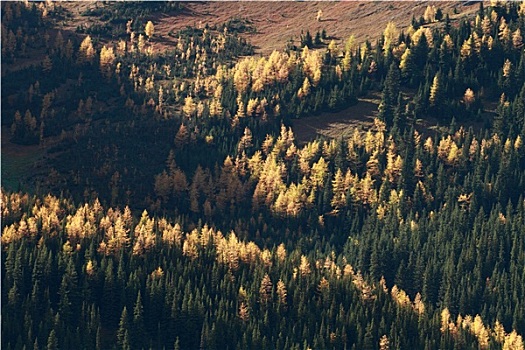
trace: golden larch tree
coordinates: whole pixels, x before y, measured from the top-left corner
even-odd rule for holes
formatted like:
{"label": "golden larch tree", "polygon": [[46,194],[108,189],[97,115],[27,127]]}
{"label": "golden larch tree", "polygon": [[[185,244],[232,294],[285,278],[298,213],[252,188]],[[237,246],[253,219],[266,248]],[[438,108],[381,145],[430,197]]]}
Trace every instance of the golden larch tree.
{"label": "golden larch tree", "polygon": [[250,316],[250,310],[248,305],[243,301],[242,303],[241,301],[239,308],[239,312],[238,314],[240,319],[244,322],[248,321],[248,320]]}
{"label": "golden larch tree", "polygon": [[482,33],[487,36],[491,35],[492,29],[492,23],[489,17],[487,16],[482,19],[481,24]]}
{"label": "golden larch tree", "polygon": [[520,28],[519,28],[513,33],[512,38],[512,42],[515,49],[521,49],[523,46],[523,38],[521,34]]}
{"label": "golden larch tree", "polygon": [[323,12],[320,8],[317,13],[316,20],[320,22],[322,21]]}
{"label": "golden larch tree", "polygon": [[286,307],[287,305],[287,290],[285,285],[281,278],[277,283],[276,290],[278,298],[278,302],[280,307]]}
{"label": "golden larch tree", "polygon": [[302,99],[310,94],[310,88],[311,86],[308,77],[305,77],[302,87],[300,88],[299,89],[297,94],[300,99]]}
{"label": "golden larch tree", "polygon": [[113,72],[113,65],[116,58],[113,47],[109,47],[103,46],[100,53],[100,69],[102,73],[106,78],[110,78]]}
{"label": "golden larch tree", "polygon": [[306,256],[302,255],[301,256],[301,261],[299,267],[299,271],[301,275],[302,276],[306,276],[310,274],[311,272],[310,264]]}
{"label": "golden larch tree", "polygon": [[379,349],[382,350],[389,350],[389,340],[387,336],[388,335],[384,335],[380,338],[379,343]]}
{"label": "golden larch tree", "polygon": [[475,94],[473,90],[469,88],[466,89],[463,99],[463,102],[468,106],[472,105],[475,101]]}
{"label": "golden larch tree", "polygon": [[185,117],[189,118],[193,115],[196,110],[196,106],[197,106],[194,100],[191,96],[187,96],[184,101],[184,105],[182,109],[182,111]]}
{"label": "golden larch tree", "polygon": [[383,49],[385,52],[385,56],[389,50],[394,46],[397,45],[398,35],[399,37],[399,32],[394,22],[390,21],[387,25],[383,33],[384,42],[383,45]]}
{"label": "golden larch tree", "polygon": [[433,5],[428,5],[425,11],[423,16],[426,23],[431,23],[435,22],[436,12],[436,7]]}
{"label": "golden larch tree", "polygon": [[79,49],[78,58],[78,63],[82,64],[87,62],[90,63],[93,61],[95,54],[95,49],[94,49],[91,37],[88,35],[82,42]]}
{"label": "golden larch tree", "polygon": [[145,33],[149,40],[152,36],[153,38],[154,32],[154,23],[153,25],[152,21],[148,21],[145,27]]}
{"label": "golden larch tree", "polygon": [[268,304],[272,299],[273,284],[272,283],[270,278],[268,274],[266,273],[262,279],[259,291],[259,299],[261,304],[264,305]]}
{"label": "golden larch tree", "polygon": [[346,205],[346,194],[345,183],[344,179],[343,174],[340,168],[338,168],[332,182],[333,192],[333,196],[331,202],[332,207],[336,210],[340,209]]}
{"label": "golden larch tree", "polygon": [[433,82],[430,91],[429,101],[431,106],[435,106],[439,100],[441,92],[441,84],[439,74],[436,74],[433,80]]}

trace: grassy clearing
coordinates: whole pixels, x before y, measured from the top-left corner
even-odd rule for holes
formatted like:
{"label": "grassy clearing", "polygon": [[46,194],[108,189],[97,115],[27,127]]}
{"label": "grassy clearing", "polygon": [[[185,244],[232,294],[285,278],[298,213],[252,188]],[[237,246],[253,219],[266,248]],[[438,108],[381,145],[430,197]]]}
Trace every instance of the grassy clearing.
{"label": "grassy clearing", "polygon": [[[315,139],[320,136],[335,139],[348,138],[352,136],[356,128],[361,131],[366,131],[374,124],[373,120],[377,116],[381,93],[375,92],[364,98],[360,98],[357,104],[341,111],[333,113],[325,112],[315,116],[310,116],[292,121],[292,127],[298,144],[302,145]],[[433,136],[449,129],[450,124],[441,122],[436,118],[427,116],[423,119],[419,119],[415,121],[415,129],[425,137]],[[475,133],[479,133],[486,124],[494,118],[495,114],[496,103],[488,103],[482,116],[482,120],[457,121],[457,127],[472,128]],[[410,97],[413,92],[406,91]]]}
{"label": "grassy clearing", "polygon": [[9,141],[10,136],[8,130],[3,126],[1,133],[1,186],[6,189],[15,191],[19,189],[26,190],[32,187],[34,185],[26,180],[31,174],[34,166],[42,157],[45,151],[36,146],[24,146],[13,144]]}
{"label": "grassy clearing", "polygon": [[350,137],[356,128],[366,130],[373,124],[373,119],[377,113],[377,108],[380,101],[378,96],[373,95],[369,97],[360,99],[357,104],[341,111],[332,113],[327,112],[314,116],[294,120],[292,126],[296,139],[299,144],[303,144],[314,139],[318,136],[323,136],[337,139]]}

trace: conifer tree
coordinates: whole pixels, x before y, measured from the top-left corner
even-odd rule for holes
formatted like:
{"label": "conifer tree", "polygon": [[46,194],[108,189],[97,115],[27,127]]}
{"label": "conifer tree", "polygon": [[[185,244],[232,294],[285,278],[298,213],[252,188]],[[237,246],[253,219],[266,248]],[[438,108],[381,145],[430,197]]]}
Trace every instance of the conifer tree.
{"label": "conifer tree", "polygon": [[379,106],[378,118],[383,121],[389,126],[393,125],[394,111],[395,105],[399,93],[400,75],[399,69],[396,63],[392,62],[389,69],[386,79],[385,79],[381,102]]}
{"label": "conifer tree", "polygon": [[120,319],[119,326],[117,334],[117,338],[119,346],[123,349],[129,349],[131,348],[130,339],[130,328],[127,310],[126,306],[124,306]]}
{"label": "conifer tree", "polygon": [[88,34],[82,42],[79,49],[78,55],[78,59],[77,59],[79,64],[87,63],[91,63],[93,61],[95,54],[95,50],[90,36]]}
{"label": "conifer tree", "polygon": [[100,69],[103,75],[107,78],[111,77],[113,73],[113,65],[116,58],[113,48],[114,47],[109,47],[103,46],[100,53]]}
{"label": "conifer tree", "polygon": [[151,37],[153,37],[154,33],[154,24],[150,21],[149,20],[146,24],[145,29],[145,33],[149,40]]}
{"label": "conifer tree", "polygon": [[49,350],[58,350],[58,341],[56,335],[56,333],[54,329],[52,329],[50,333],[47,341],[47,345],[46,349]]}
{"label": "conifer tree", "polygon": [[387,25],[383,33],[384,42],[383,43],[383,51],[385,52],[385,56],[387,56],[388,51],[397,44],[397,40],[399,36],[399,33],[396,26],[394,22],[390,21]]}

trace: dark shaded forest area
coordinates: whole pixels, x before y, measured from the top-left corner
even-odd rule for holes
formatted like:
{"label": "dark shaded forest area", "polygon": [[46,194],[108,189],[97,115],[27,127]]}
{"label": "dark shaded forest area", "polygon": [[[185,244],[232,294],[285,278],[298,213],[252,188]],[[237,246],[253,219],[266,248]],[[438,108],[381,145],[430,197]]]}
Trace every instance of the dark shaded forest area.
{"label": "dark shaded forest area", "polygon": [[[9,128],[11,144],[38,145],[44,155],[28,174],[20,174],[17,188],[2,187],[2,291],[2,349],[523,349],[525,328],[525,57],[525,2],[480,3],[476,14],[452,22],[435,2],[403,32],[392,21],[377,41],[357,43],[351,37],[340,45],[325,32],[303,32],[299,41],[282,44],[287,48],[262,57],[242,34],[258,29],[247,19],[235,18],[219,26],[196,25],[177,32],[156,34],[153,14],[166,13],[176,17],[185,4],[168,2],[111,2],[83,14],[100,19],[95,26],[79,26],[74,33],[56,30],[55,25],[69,15],[58,3],[2,2],[2,61],[12,69],[2,70],[2,128]],[[373,91],[382,97],[373,125],[356,128],[351,138],[319,138],[300,145],[296,140],[290,121],[330,111],[343,111]],[[155,48],[165,34],[177,39],[177,45],[161,52]],[[13,68],[38,52],[43,61]]]}

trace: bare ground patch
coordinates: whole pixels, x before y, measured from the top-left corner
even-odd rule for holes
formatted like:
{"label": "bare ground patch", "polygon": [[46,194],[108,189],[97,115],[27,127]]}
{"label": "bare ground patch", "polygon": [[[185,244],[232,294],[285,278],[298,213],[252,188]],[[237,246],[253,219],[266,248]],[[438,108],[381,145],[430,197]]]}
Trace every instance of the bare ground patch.
{"label": "bare ground patch", "polygon": [[[298,144],[304,144],[320,136],[333,139],[348,138],[354,134],[354,130],[357,129],[361,132],[365,132],[373,126],[375,117],[377,116],[379,103],[381,99],[381,92],[373,92],[366,97],[360,98],[358,104],[337,112],[324,112],[318,115],[309,116],[292,120],[292,127]],[[450,123],[430,116],[425,116],[425,119],[417,119],[414,124],[415,129],[425,137],[432,137],[449,129]],[[482,120],[456,121],[456,129],[462,127],[466,129],[472,128],[475,133],[479,133],[484,127],[487,120],[492,120],[496,114],[494,110],[497,103],[489,103],[485,108],[482,114]],[[408,93],[408,97],[412,96],[412,93]]]}
{"label": "bare ground patch", "polygon": [[368,97],[359,99],[359,102],[355,105],[338,112],[326,112],[316,115],[293,120],[292,126],[296,139],[299,144],[303,144],[314,139],[318,136],[323,136],[336,139],[343,138],[347,138],[353,135],[355,129],[366,130],[373,125],[373,120],[377,113],[377,109],[379,102],[379,96],[375,94]]}

